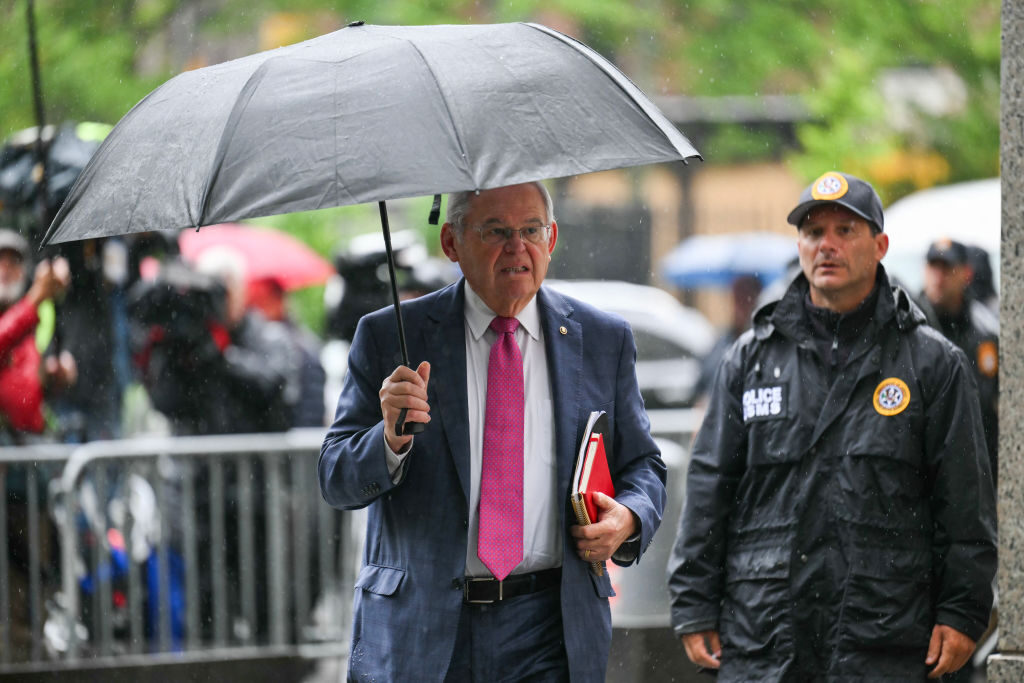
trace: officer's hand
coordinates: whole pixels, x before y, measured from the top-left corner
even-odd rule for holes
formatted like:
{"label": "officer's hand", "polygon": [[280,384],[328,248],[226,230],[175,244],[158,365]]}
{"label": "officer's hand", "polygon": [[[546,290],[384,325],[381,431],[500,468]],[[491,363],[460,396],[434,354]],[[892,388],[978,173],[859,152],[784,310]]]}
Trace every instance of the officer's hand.
{"label": "officer's hand", "polygon": [[936,665],[928,674],[928,679],[935,679],[945,674],[957,671],[964,665],[975,650],[976,643],[964,634],[946,625],[936,624],[933,629],[925,663],[929,666]]}
{"label": "officer's hand", "polygon": [[718,632],[714,630],[710,630],[694,633],[684,634],[681,639],[689,659],[700,667],[715,669],[720,668],[721,646]]}
{"label": "officer's hand", "polygon": [[423,360],[415,371],[403,365],[398,367],[383,383],[379,393],[386,440],[391,450],[397,453],[412,439],[412,435],[400,437],[395,435],[395,426],[402,409],[407,408],[406,421],[426,423],[430,421],[430,407],[427,401],[427,388],[430,372],[430,364]]}
{"label": "officer's hand", "polygon": [[572,525],[569,531],[576,540],[577,554],[587,562],[597,562],[608,560],[625,540],[636,532],[636,522],[630,509],[601,493],[595,492],[594,499],[598,514],[598,521],[586,526]]}

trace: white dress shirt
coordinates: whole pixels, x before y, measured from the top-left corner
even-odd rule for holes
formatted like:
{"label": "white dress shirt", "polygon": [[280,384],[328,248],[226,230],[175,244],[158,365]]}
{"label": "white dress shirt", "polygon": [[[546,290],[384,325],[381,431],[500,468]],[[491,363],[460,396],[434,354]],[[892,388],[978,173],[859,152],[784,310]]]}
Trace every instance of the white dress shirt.
{"label": "white dress shirt", "polygon": [[[520,324],[514,334],[522,355],[525,385],[523,538],[524,558],[512,574],[527,573],[562,566],[562,529],[559,523],[561,507],[557,487],[557,470],[555,457],[552,394],[537,301],[535,296],[516,317]],[[465,333],[467,372],[467,399],[470,445],[470,491],[466,567],[466,576],[490,577],[491,573],[477,557],[483,438],[489,358],[491,347],[498,335],[488,327],[496,315],[466,283],[465,288]],[[385,443],[388,468],[394,480],[401,476],[401,465],[412,451],[411,447],[396,455]]]}
{"label": "white dress shirt", "polygon": [[[552,394],[537,301],[535,296],[516,317],[520,324],[514,334],[522,355],[525,387],[524,448],[523,561],[513,570],[514,574],[561,566],[562,546],[554,441]],[[483,438],[489,358],[491,347],[498,335],[488,327],[496,315],[466,283],[465,289],[467,389],[471,464],[469,526],[466,565],[466,576],[491,576],[490,572],[477,557],[477,547]]]}

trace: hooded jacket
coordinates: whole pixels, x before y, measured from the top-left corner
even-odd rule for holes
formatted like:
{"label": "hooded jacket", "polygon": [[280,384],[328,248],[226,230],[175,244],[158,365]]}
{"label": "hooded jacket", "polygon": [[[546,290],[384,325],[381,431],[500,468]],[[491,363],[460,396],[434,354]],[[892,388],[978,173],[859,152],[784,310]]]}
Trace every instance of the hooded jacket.
{"label": "hooded jacket", "polygon": [[998,440],[998,398],[999,392],[998,349],[999,319],[986,305],[970,297],[966,297],[961,311],[957,314],[944,314],[935,309],[923,293],[916,301],[924,313],[928,322],[964,351],[973,368],[978,388],[989,458],[994,479],[998,476],[997,450]]}
{"label": "hooded jacket", "polygon": [[800,274],[779,301],[768,304],[755,314],[754,325],[727,353],[714,383],[706,417],[695,441],[687,481],[687,495],[669,570],[673,625],[677,635],[715,629],[722,635],[721,681],[858,680],[925,680],[927,670],[924,662],[933,625],[946,624],[976,640],[987,627],[996,562],[994,497],[975,383],[966,356],[925,322],[922,313],[901,288],[892,286],[880,265],[875,291],[844,338],[841,318],[831,345],[810,318],[807,279]]}

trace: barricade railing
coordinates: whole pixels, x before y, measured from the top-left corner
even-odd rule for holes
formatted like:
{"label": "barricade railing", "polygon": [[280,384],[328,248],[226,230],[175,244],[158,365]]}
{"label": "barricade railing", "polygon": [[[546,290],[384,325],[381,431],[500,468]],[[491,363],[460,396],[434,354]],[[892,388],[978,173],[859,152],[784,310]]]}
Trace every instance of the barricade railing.
{"label": "barricade railing", "polygon": [[[343,587],[354,584],[350,515],[331,509],[320,498],[315,469],[324,430],[315,429],[273,434],[131,439],[91,443],[52,454],[51,461],[59,466],[51,485],[50,510],[59,541],[59,563],[52,565],[49,596],[41,578],[32,579],[29,648],[13,655],[9,641],[1,640],[7,655],[0,659],[0,672],[113,660],[138,665],[176,655],[191,660],[236,658],[243,652],[332,656],[344,650],[351,597]],[[29,499],[28,538],[38,539],[43,505]],[[7,448],[9,462],[39,462],[35,454]],[[41,560],[29,558],[29,577],[49,576]],[[36,467],[26,466],[27,477],[38,477]],[[40,487],[30,479],[29,495]],[[7,573],[0,563],[0,584]],[[0,596],[0,613],[6,604]]]}
{"label": "barricade railing", "polygon": [[[0,673],[104,665],[156,665],[172,661],[200,662],[263,656],[342,657],[347,651],[352,591],[359,562],[363,515],[334,510],[321,500],[316,479],[316,463],[324,431],[314,429],[268,434],[123,439],[75,446],[50,445],[0,449],[0,490],[7,491],[7,504],[0,506],[0,529],[9,541],[0,561]],[[659,439],[669,471],[669,501],[662,528],[641,564],[617,576],[619,597],[612,605],[613,623],[622,628],[666,625],[668,604],[664,592],[664,567],[681,504],[690,443],[701,413],[691,410],[651,410],[652,431]]]}
{"label": "barricade railing", "polygon": [[0,448],[0,522],[0,533],[5,542],[0,557],[0,672],[16,660],[38,661],[44,657],[43,636],[47,600],[60,576],[56,564],[58,550],[53,526],[47,511],[47,485],[60,473],[73,450],[72,446],[49,444]]}

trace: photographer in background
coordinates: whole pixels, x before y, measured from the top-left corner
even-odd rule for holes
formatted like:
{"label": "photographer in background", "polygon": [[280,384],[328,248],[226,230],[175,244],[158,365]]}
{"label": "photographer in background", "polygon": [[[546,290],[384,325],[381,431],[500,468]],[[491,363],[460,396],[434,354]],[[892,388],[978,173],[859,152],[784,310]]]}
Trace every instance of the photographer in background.
{"label": "photographer in background", "polygon": [[43,361],[36,335],[42,303],[64,292],[70,281],[69,267],[65,259],[43,260],[36,266],[30,287],[26,276],[30,262],[28,242],[14,231],[0,228],[0,443],[22,443],[27,434],[41,434],[46,426],[43,411],[44,392],[61,389],[73,384],[76,378],[75,360],[66,351]]}
{"label": "photographer in background", "polygon": [[[219,246],[205,250],[192,269],[176,259],[162,262],[156,280],[139,280],[130,294],[129,314],[134,324],[135,359],[153,406],[170,420],[175,435],[197,435],[286,431],[293,416],[285,398],[285,387],[291,365],[287,329],[280,323],[267,321],[257,310],[248,309],[244,259],[232,248]],[[228,463],[224,476],[224,530],[228,540],[225,558],[228,574],[237,577],[243,562],[237,544],[243,512],[238,505],[243,484],[261,496],[267,479],[262,462],[255,461],[250,473],[242,475],[235,461]],[[209,566],[212,534],[213,503],[205,486],[198,486],[195,503],[200,566]],[[267,637],[269,623],[264,600],[258,602],[256,623],[245,623],[239,596],[232,594],[228,599],[236,634],[253,633],[258,640]],[[199,583],[201,616],[206,630],[210,629],[213,585],[205,572]],[[197,482],[208,481],[207,460],[177,462],[181,476]],[[252,517],[256,548],[265,543],[265,508],[256,505]],[[264,593],[268,586],[266,566],[257,562],[253,569],[257,593]],[[184,528],[175,520],[171,530],[171,553],[181,553]],[[177,481],[166,507],[173,510],[183,504]]]}
{"label": "photographer in background", "polygon": [[164,264],[156,281],[141,281],[132,291],[129,313],[136,326],[134,337],[135,358],[154,407],[170,419],[175,434],[204,434],[282,431],[290,427],[290,414],[283,395],[289,365],[285,332],[280,325],[268,323],[258,312],[246,309],[244,261],[232,249],[219,247],[205,252],[192,271],[176,260]]}

